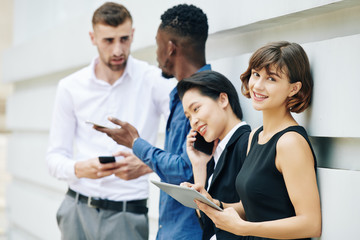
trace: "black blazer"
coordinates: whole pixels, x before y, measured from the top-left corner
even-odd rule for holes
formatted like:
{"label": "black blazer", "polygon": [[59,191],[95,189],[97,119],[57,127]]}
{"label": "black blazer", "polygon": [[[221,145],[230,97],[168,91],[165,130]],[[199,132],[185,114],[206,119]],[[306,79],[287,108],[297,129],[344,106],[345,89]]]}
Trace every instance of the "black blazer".
{"label": "black blazer", "polygon": [[[235,181],[245,159],[248,144],[248,140],[251,130],[249,125],[243,125],[237,129],[227,144],[220,157],[215,169],[214,170],[212,179],[208,193],[214,198],[226,203],[230,203],[239,202],[240,199],[235,188]],[[203,235],[203,240],[207,240],[216,233],[217,240],[228,239],[242,239],[242,237],[230,233],[216,228],[211,219],[201,212],[201,219],[204,232]],[[209,162],[207,168],[207,173],[206,190],[207,188],[207,184],[212,171],[208,166],[212,163]]]}

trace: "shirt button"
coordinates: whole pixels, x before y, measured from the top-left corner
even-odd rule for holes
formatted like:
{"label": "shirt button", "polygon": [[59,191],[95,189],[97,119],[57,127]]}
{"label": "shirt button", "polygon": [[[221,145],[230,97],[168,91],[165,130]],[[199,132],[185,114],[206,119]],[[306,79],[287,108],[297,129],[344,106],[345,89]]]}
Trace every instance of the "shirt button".
{"label": "shirt button", "polygon": [[162,228],[162,225],[159,225],[159,228]]}

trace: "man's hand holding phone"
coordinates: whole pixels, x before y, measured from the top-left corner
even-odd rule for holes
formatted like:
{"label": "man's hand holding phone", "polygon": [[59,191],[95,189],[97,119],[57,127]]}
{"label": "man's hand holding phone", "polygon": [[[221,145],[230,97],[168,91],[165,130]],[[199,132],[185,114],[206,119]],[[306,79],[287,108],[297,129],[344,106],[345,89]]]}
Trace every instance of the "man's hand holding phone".
{"label": "man's hand holding phone", "polygon": [[109,128],[99,127],[95,125],[94,124],[94,129],[98,131],[102,132],[106,134],[119,144],[125,146],[129,148],[132,148],[134,142],[139,136],[138,132],[136,128],[130,124],[122,121],[113,117],[109,117],[108,120],[115,124],[119,126],[119,128]]}
{"label": "man's hand holding phone", "polygon": [[113,170],[117,168],[116,163],[103,164],[101,163],[100,162],[98,157],[94,158],[82,161],[78,161],[76,162],[74,167],[75,175],[79,178],[85,178],[96,179],[111,175],[114,173],[108,170]]}
{"label": "man's hand holding phone", "polygon": [[[114,154],[114,156],[100,156],[99,161],[102,166],[100,173],[99,171],[99,176],[107,176],[113,174],[118,177],[124,180],[131,180],[152,172],[152,170],[144,163],[131,152],[120,151],[120,152]],[[115,159],[118,158],[118,160]]]}
{"label": "man's hand holding phone", "polygon": [[86,120],[85,123],[95,126],[99,128],[108,128],[103,124],[95,123],[94,121]]}
{"label": "man's hand holding phone", "polygon": [[98,159],[99,157],[99,162],[103,164],[110,163],[112,163],[116,161],[114,156],[99,156]]}

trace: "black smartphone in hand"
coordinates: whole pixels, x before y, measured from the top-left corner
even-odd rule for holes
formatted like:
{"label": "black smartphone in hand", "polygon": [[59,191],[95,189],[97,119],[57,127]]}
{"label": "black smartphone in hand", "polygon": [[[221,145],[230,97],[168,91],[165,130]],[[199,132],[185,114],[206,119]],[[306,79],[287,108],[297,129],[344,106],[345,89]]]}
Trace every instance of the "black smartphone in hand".
{"label": "black smartphone in hand", "polygon": [[201,133],[197,133],[196,137],[196,141],[194,143],[194,148],[208,155],[211,155],[213,151],[214,143],[215,142],[207,142],[204,138],[204,137],[199,134]]}
{"label": "black smartphone in hand", "polygon": [[115,157],[113,156],[100,156],[98,157],[100,162],[100,163],[105,164],[103,163],[108,163],[115,162]]}

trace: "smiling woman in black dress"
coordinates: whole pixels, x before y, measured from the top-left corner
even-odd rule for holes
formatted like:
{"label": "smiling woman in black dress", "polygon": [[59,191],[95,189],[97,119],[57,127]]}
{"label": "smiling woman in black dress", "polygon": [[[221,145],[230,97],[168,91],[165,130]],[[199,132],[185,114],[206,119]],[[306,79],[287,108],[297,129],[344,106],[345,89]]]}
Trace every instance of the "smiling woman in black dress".
{"label": "smiling woman in black dress", "polygon": [[[249,141],[248,154],[236,180],[236,186],[241,202],[233,204],[222,203],[225,211],[221,212],[213,209],[204,204],[197,202],[200,209],[211,218],[218,228],[240,235],[247,236],[246,239],[308,239],[321,236],[321,216],[320,201],[316,178],[316,160],[306,132],[292,117],[291,112],[301,113],[309,106],[313,85],[308,58],[301,46],[295,43],[283,42],[273,42],[257,50],[251,57],[247,71],[241,75],[243,93],[246,97],[251,98],[254,109],[263,112],[263,126],[255,130],[250,134]],[[192,186],[211,199],[210,195],[200,186]]]}

